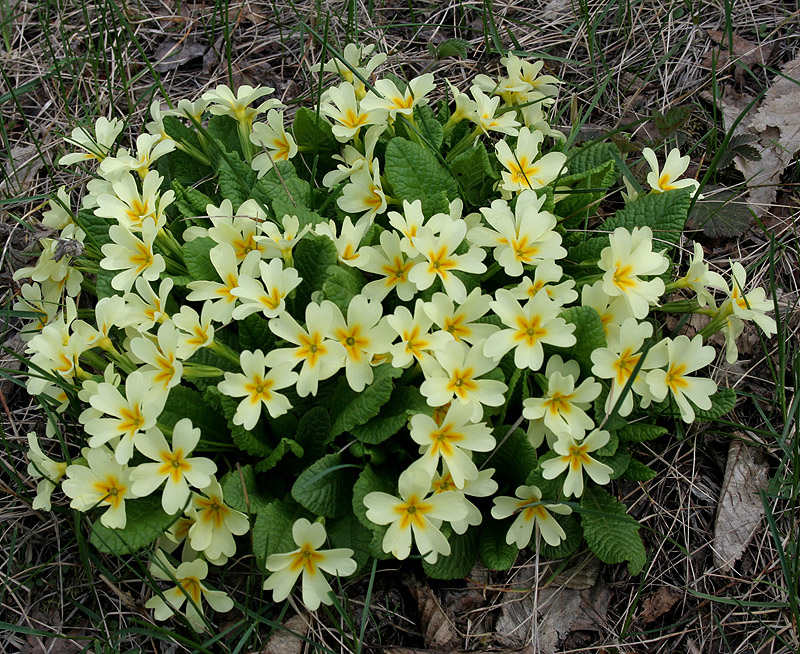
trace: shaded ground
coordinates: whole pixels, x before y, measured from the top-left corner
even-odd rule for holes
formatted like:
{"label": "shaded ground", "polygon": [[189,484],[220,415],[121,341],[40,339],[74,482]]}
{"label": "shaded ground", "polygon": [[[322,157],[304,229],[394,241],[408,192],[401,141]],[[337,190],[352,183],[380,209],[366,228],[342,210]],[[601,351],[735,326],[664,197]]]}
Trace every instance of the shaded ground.
{"label": "shaded ground", "polygon": [[[52,166],[62,149],[61,137],[80,119],[109,114],[129,119],[131,133],[138,133],[158,83],[170,98],[195,97],[218,83],[270,85],[289,106],[312,103],[315,87],[307,65],[319,61],[323,48],[316,34],[341,45],[355,36],[389,53],[388,67],[402,78],[430,70],[464,88],[476,72],[497,73],[501,46],[544,57],[551,72],[567,82],[559,107],[562,127],[586,115],[585,138],[610,133],[623,147],[629,139],[638,147],[671,139],[691,152],[701,177],[719,149],[727,128],[715,99],[758,94],[769,87],[783,65],[800,55],[800,17],[794,3],[749,1],[725,3],[645,2],[380,2],[137,2],[122,8],[113,2],[43,2],[7,3],[0,16],[3,43],[0,91],[6,178],[0,187],[0,228],[4,240],[2,277],[5,305],[19,289],[11,280],[33,238],[19,221],[36,221],[47,193],[75,177]],[[539,563],[534,552],[523,553],[512,572],[488,574],[477,568],[469,579],[455,583],[426,582],[414,563],[378,571],[363,643],[367,651],[524,649],[528,651],[699,652],[789,652],[797,636],[788,611],[780,548],[796,558],[797,516],[783,480],[798,474],[785,464],[776,431],[790,448],[796,425],[786,427],[775,406],[776,378],[788,373],[787,405],[795,392],[789,370],[778,370],[778,343],[762,344],[754,330],[742,336],[740,364],[715,370],[719,381],[736,387],[745,397],[726,422],[642,446],[659,477],[645,484],[619,484],[617,492],[644,526],[650,561],[642,578],[630,578],[623,567],[599,567],[582,552],[565,562]],[[3,428],[0,521],[0,620],[14,626],[0,636],[0,651],[50,652],[193,649],[191,645],[158,643],[135,632],[136,624],[147,621],[139,563],[101,557],[78,538],[71,513],[63,506],[48,514],[29,509],[32,485],[25,475],[24,436],[30,429],[43,433],[43,420],[22,389],[5,380],[0,387]],[[735,238],[700,236],[709,260],[725,268],[730,257],[756,269],[748,278],[764,285],[774,276],[781,311],[789,313],[797,299],[798,247],[796,233],[798,166],[786,168],[770,208]],[[731,442],[750,443],[772,478],[765,497],[777,534],[795,535],[776,542],[764,518],[734,569],[723,571],[713,562],[714,526]],[[253,612],[254,633],[230,638],[246,651],[261,651],[270,631],[269,610],[245,556],[226,572],[223,585]],[[351,627],[322,612],[290,623],[293,629],[337,652],[354,650]],[[467,59],[434,59],[429,48],[453,37],[467,41]],[[357,636],[368,580],[355,580],[346,587]],[[732,165],[711,181],[743,194],[744,176]],[[11,320],[5,338],[9,350],[22,352]],[[270,651],[301,652],[299,641],[279,651],[274,640]],[[797,319],[791,319],[787,342],[796,338]],[[770,256],[770,235],[775,235],[777,256]],[[537,611],[544,616],[539,626],[529,617]],[[238,614],[221,629],[237,627]],[[208,651],[230,651],[213,642]]]}

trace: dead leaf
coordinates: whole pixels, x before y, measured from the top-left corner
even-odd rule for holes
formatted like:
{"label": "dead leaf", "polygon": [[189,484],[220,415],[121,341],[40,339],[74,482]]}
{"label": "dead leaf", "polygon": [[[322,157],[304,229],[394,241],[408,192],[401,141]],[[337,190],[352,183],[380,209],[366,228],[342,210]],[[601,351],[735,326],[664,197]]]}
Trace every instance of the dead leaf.
{"label": "dead leaf", "polygon": [[[784,66],[781,73],[777,75],[758,108],[745,117],[735,130],[735,134],[751,134],[759,139],[753,143],[762,154],[761,161],[753,161],[739,157],[735,158],[734,163],[744,176],[750,193],[749,204],[758,217],[765,213],[775,201],[778,183],[783,172],[794,160],[794,155],[800,148],[800,86],[795,80],[800,79],[800,56]],[[726,87],[718,98],[726,129],[730,128],[754,98]],[[711,94],[703,93],[701,97],[713,101]]]}
{"label": "dead leaf", "polygon": [[758,492],[768,486],[768,469],[761,450],[734,439],[730,445],[720,497],[714,531],[713,553],[715,565],[723,571],[730,570],[740,557],[765,513]]}
{"label": "dead leaf", "polygon": [[[772,44],[763,46],[743,38],[733,33],[729,37],[727,33],[715,30],[706,30],[709,36],[718,46],[705,54],[701,61],[701,65],[706,68],[711,68],[716,62],[716,69],[720,72],[724,70],[732,63],[738,61],[743,65],[736,67],[734,74],[735,81],[741,84],[744,80],[745,68],[751,68],[755,65],[765,65],[773,49]],[[732,51],[729,50],[732,44]]]}
{"label": "dead leaf", "polygon": [[157,49],[155,55],[157,62],[153,66],[154,70],[161,72],[179,68],[193,60],[202,57],[206,51],[207,47],[196,42],[187,40],[179,41],[172,39],[166,39]]}
{"label": "dead leaf", "polygon": [[45,164],[35,145],[25,147],[15,146],[11,148],[11,155],[4,166],[3,175],[4,179],[0,184],[0,196],[10,197],[23,194],[33,184],[38,173]]}
{"label": "dead leaf", "polygon": [[[571,633],[577,631],[595,631],[602,632],[605,628],[605,617],[610,599],[610,592],[601,578],[593,587],[582,590],[560,587],[553,584],[539,590],[536,608],[533,591],[524,595],[521,599],[515,599],[504,604],[495,625],[495,636],[503,645],[518,648],[535,642],[538,646],[537,654],[554,654],[559,651],[559,644]],[[517,581],[522,588],[529,588],[535,583],[532,571]],[[534,625],[534,615],[538,616],[538,624]]]}
{"label": "dead leaf", "polygon": [[302,639],[307,636],[310,626],[306,617],[301,615],[296,615],[283,623],[270,638],[261,654],[301,654],[305,641]]}
{"label": "dead leaf", "polygon": [[417,583],[409,583],[408,589],[417,602],[424,639],[425,647],[449,651],[457,646],[459,638],[454,626],[454,618],[450,609],[442,606],[429,586]]}
{"label": "dead leaf", "polygon": [[671,610],[674,605],[682,595],[672,588],[662,586],[651,593],[643,600],[641,612],[639,616],[639,620],[643,625],[647,625],[653,622]]}
{"label": "dead leaf", "polygon": [[705,198],[696,203],[689,214],[686,225],[690,229],[699,229],[707,236],[713,238],[740,236],[748,229],[752,216],[748,203],[739,198],[739,194],[726,190],[721,187],[705,186],[704,191]]}

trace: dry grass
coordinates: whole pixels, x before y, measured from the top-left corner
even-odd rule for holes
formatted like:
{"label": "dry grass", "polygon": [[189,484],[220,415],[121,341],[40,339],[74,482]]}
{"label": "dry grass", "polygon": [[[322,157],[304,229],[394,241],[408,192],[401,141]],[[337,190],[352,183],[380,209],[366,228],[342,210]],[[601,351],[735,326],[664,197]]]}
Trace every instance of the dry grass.
{"label": "dry grass", "polygon": [[[624,128],[641,145],[660,138],[652,117],[677,106],[691,107],[691,119],[671,137],[693,150],[693,161],[708,163],[724,134],[716,111],[701,95],[726,87],[755,94],[767,86],[780,65],[800,54],[800,13],[794,3],[765,0],[734,2],[607,2],[599,0],[532,2],[354,0],[350,2],[164,2],[145,0],[123,6],[111,0],[7,1],[0,10],[2,130],[6,177],[0,188],[0,226],[4,236],[2,286],[6,302],[18,291],[10,276],[34,238],[21,222],[35,223],[47,195],[60,183],[78,189],[83,181],[53,165],[62,149],[61,137],[77,123],[101,114],[127,118],[133,133],[142,126],[150,100],[162,90],[171,98],[195,97],[218,83],[266,84],[291,106],[311,103],[315,84],[306,66],[320,59],[323,48],[304,25],[341,46],[355,35],[389,53],[389,68],[402,77],[433,69],[462,87],[477,72],[498,70],[497,46],[545,57],[549,69],[569,84],[560,104],[560,123],[566,126],[588,109],[585,135]],[[794,535],[779,546],[798,545],[798,517],[779,493],[782,478],[791,483],[791,467],[777,468],[783,454],[769,431],[784,429],[766,400],[745,400],[731,420],[737,427],[721,424],[647,445],[642,451],[660,473],[651,483],[620,485],[620,494],[647,529],[645,539],[651,559],[642,578],[631,578],[622,567],[601,570],[612,600],[597,629],[568,636],[564,651],[731,653],[790,653],[799,626],[791,623],[777,546],[764,520],[739,563],[727,574],[715,568],[712,557],[714,521],[730,437],[746,439],[760,447],[775,476],[769,503],[779,533]],[[63,507],[51,514],[29,510],[31,484],[25,475],[24,436],[30,429],[43,433],[42,419],[22,390],[5,381],[0,387],[4,435],[0,463],[0,620],[30,632],[0,628],[0,652],[49,652],[146,650],[191,651],[189,644],[165,645],[129,629],[148,620],[141,598],[145,589],[137,568],[91,552],[77,535],[72,515]],[[789,313],[798,299],[797,168],[788,170],[777,202],[762,220],[766,228],[753,227],[740,238],[706,241],[712,263],[726,269],[729,257],[753,268],[751,280],[769,282],[769,234],[775,234],[781,251],[773,269],[782,310]],[[532,568],[534,583],[545,585],[549,567],[521,559],[514,572],[434,587],[454,622],[452,646],[482,652],[502,647],[491,638],[499,606],[526,594],[513,591],[516,575]],[[413,592],[415,568],[406,564],[401,571],[381,570],[376,576],[370,621],[365,634],[366,650],[424,646],[426,625]],[[777,343],[771,342],[764,351],[753,333],[747,333],[739,368],[730,369],[721,357],[716,375],[745,393],[768,399],[776,393]],[[714,48],[709,29],[746,38],[757,50],[746,66],[710,69],[706,55]],[[257,615],[269,615],[267,603],[251,597],[248,559],[237,560],[225,577],[226,586]],[[168,40],[205,47],[206,55],[153,76],[156,55]],[[308,639],[346,652],[353,644],[337,631],[334,616],[310,617]],[[433,60],[427,47],[450,38],[464,39],[471,45],[467,60]],[[643,621],[643,605],[666,592],[674,591],[675,601],[659,618]],[[263,616],[256,632],[242,641],[246,651],[259,651],[270,629]],[[347,586],[358,628],[366,580]],[[737,187],[742,177],[727,171],[717,183]],[[790,338],[796,338],[797,318],[789,322]],[[209,651],[229,651],[217,643]],[[793,424],[786,438],[796,438]]]}

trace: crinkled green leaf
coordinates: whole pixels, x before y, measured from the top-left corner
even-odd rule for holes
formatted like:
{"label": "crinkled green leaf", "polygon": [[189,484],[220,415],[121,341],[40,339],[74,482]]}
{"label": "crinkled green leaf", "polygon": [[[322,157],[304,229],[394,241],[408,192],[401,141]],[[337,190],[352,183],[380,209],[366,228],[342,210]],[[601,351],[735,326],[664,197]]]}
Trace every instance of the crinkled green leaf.
{"label": "crinkled green leaf", "polygon": [[658,241],[654,246],[655,251],[667,244],[673,245],[677,244],[685,224],[694,189],[690,188],[676,189],[656,194],[648,194],[642,195],[619,210],[601,225],[600,229],[613,232],[616,228],[623,227],[630,231],[635,227],[649,226],[653,231],[654,238]]}
{"label": "crinkled green leaf", "polygon": [[428,51],[435,59],[441,59],[451,57],[465,59],[472,46],[469,42],[463,39],[455,38],[450,38],[436,45],[428,42]]}
{"label": "crinkled green leaf", "polygon": [[162,188],[170,188],[174,179],[186,186],[190,186],[214,173],[212,168],[197,161],[194,157],[180,150],[176,150],[159,158],[156,164],[156,169],[164,179]]}
{"label": "crinkled green leaf", "polygon": [[594,420],[597,425],[603,424],[603,428],[610,432],[621,430],[628,424],[626,418],[621,416],[617,413],[605,420],[606,412],[605,407],[610,388],[604,385],[599,396],[594,400]]}
{"label": "crinkled green leaf", "polygon": [[222,197],[231,201],[234,211],[238,210],[239,206],[253,196],[253,188],[256,181],[256,172],[235,153],[227,153],[225,157],[220,157],[216,165],[219,186]]}
{"label": "crinkled green leaf", "polygon": [[331,124],[322,116],[318,116],[315,111],[307,107],[299,107],[296,113],[292,127],[292,132],[297,145],[306,147],[319,154],[328,153],[338,153],[340,145],[333,134]]}
{"label": "crinkled green leaf", "polygon": [[633,575],[638,575],[643,569],[647,559],[645,550],[639,532],[640,525],[635,519],[628,515],[625,506],[604,490],[590,483],[585,489],[581,502],[582,511],[581,518],[584,537],[591,551],[602,561],[609,564],[615,564],[628,561],[628,570]]}
{"label": "crinkled green leaf", "polygon": [[734,408],[737,398],[736,391],[732,388],[724,388],[711,396],[712,406],[710,409],[706,410],[695,408],[695,422],[713,421],[727,414]]}
{"label": "crinkled green leaf", "polygon": [[563,225],[567,227],[580,226],[589,218],[597,212],[597,204],[606,195],[606,191],[620,175],[613,160],[608,160],[597,166],[580,173],[567,175],[559,180],[559,187],[563,185],[571,189],[563,191],[565,195],[554,207],[554,212],[559,216],[564,218]]}
{"label": "crinkled green leaf", "polygon": [[212,164],[216,166],[221,158],[220,149],[226,153],[234,154],[240,158],[242,157],[241,143],[239,137],[239,124],[233,117],[226,115],[211,115],[205,128],[206,136],[213,141],[208,148]]}
{"label": "crinkled green leaf", "polygon": [[[703,234],[711,238],[728,238],[738,236],[746,232],[753,217],[753,213],[746,200],[740,199],[733,191],[718,191],[711,196],[696,203],[690,213],[686,225],[688,229],[697,229],[702,230]],[[703,192],[710,192],[712,188],[706,187]]]}
{"label": "crinkled green leaf", "polygon": [[621,441],[626,442],[640,442],[653,440],[669,432],[666,428],[660,426],[638,422],[627,424],[616,433]]}
{"label": "crinkled green leaf", "polygon": [[393,387],[393,380],[402,374],[402,369],[394,368],[389,362],[373,369],[374,378],[372,383],[360,392],[352,391],[344,377],[340,378],[335,395],[335,402],[331,409],[331,416],[333,421],[332,434],[336,436],[364,424],[379,413],[381,408],[390,398]]}
{"label": "crinkled green leaf", "polygon": [[275,166],[253,185],[252,192],[253,197],[265,203],[271,203],[277,200],[288,201],[292,207],[311,207],[311,187],[309,183],[299,177],[293,163],[286,161],[277,161]]}
{"label": "crinkled green leaf", "polygon": [[268,456],[260,461],[256,466],[256,471],[261,472],[265,472],[274,468],[287,456],[291,454],[298,459],[304,457],[304,448],[293,439],[288,437],[283,437],[275,448],[270,452]]}
{"label": "crinkled green leaf", "polygon": [[604,456],[593,454],[596,459],[602,463],[611,467],[613,471],[610,475],[610,480],[615,480],[621,477],[626,471],[631,460],[630,452],[626,445],[621,445],[615,449],[612,455]]}
{"label": "crinkled green leaf", "polygon": [[488,198],[492,187],[498,176],[492,167],[485,147],[482,142],[457,156],[450,162],[450,168],[461,188],[461,192],[470,203],[476,206],[482,204],[484,200]]}
{"label": "crinkled green leaf", "polygon": [[75,218],[76,223],[86,234],[86,241],[93,244],[99,249],[104,245],[112,242],[109,233],[109,228],[117,222],[95,215],[93,211],[85,210],[79,210]]}
{"label": "crinkled green leaf", "polygon": [[283,197],[275,198],[272,202],[272,208],[278,220],[282,221],[283,217],[287,215],[297,217],[301,229],[309,225],[314,226],[327,220],[318,213],[302,205],[294,206],[285,195]]}
{"label": "crinkled green leaf", "polygon": [[269,351],[274,347],[275,337],[273,333],[269,328],[268,320],[256,313],[248,316],[242,320],[237,321],[239,344],[241,351],[247,350],[251,351],[260,350],[265,353]]}
{"label": "crinkled green leaf", "polygon": [[[316,291],[321,291],[328,276],[328,268],[336,265],[338,258],[336,247],[330,239],[324,236],[306,235],[295,247],[293,253],[294,265],[303,281],[296,289],[296,301],[298,307],[306,307],[311,301],[311,295]],[[304,308],[300,315],[300,320],[304,321]]]}
{"label": "crinkled green leaf", "polygon": [[265,458],[270,456],[274,449],[269,443],[263,428],[263,424],[260,420],[252,430],[245,430],[242,426],[233,424],[233,419],[240,400],[219,393],[217,397],[228,423],[232,438],[237,447],[244,452],[254,457]]}
{"label": "crinkled green leaf", "polygon": [[448,538],[451,548],[451,554],[447,556],[439,555],[435,564],[431,564],[423,559],[422,563],[423,569],[428,576],[435,579],[447,580],[460,579],[467,576],[473,568],[478,558],[478,550],[477,546],[478,536],[478,529],[471,528],[461,535],[452,532]]}
{"label": "crinkled green leaf", "polygon": [[190,219],[205,216],[207,211],[207,206],[214,203],[212,199],[202,192],[194,188],[184,186],[178,179],[173,179],[171,185],[172,189],[175,193],[175,202],[184,218]]}
{"label": "crinkled green leaf", "polygon": [[328,443],[332,440],[330,415],[325,408],[317,406],[302,414],[297,427],[295,439],[303,448],[307,458],[313,460],[317,459],[323,454]]}
{"label": "crinkled green leaf", "polygon": [[369,521],[366,515],[367,509],[363,502],[365,496],[372,492],[382,492],[395,495],[396,488],[396,481],[388,471],[368,464],[360,473],[357,480],[353,486],[352,508],[355,515],[364,526],[373,531],[379,530],[379,526]]}
{"label": "crinkled green leaf", "polygon": [[569,323],[575,325],[574,335],[577,343],[571,347],[562,349],[564,358],[574,359],[579,363],[584,374],[589,376],[593,364],[591,360],[591,353],[597,349],[606,347],[607,343],[604,329],[601,318],[594,308],[587,306],[575,306],[561,312],[560,316]]}
{"label": "crinkled green leaf", "polygon": [[177,516],[171,516],[162,511],[160,492],[144,498],[125,500],[125,509],[127,521],[124,529],[110,529],[101,524],[99,518],[94,522],[89,540],[101,552],[119,555],[129,554],[139,551],[151,543],[159,536],[173,523]]}
{"label": "crinkled green leaf", "polygon": [[191,127],[187,126],[184,121],[174,116],[164,116],[162,121],[165,133],[177,142],[187,143],[193,147],[200,148],[200,142],[197,134],[193,126]]}
{"label": "crinkled green leaf", "polygon": [[220,278],[210,258],[210,250],[217,245],[213,239],[206,237],[202,237],[185,243],[182,247],[183,254],[186,267],[193,279],[219,282]]}
{"label": "crinkled green leaf", "polygon": [[607,235],[589,238],[568,248],[568,254],[564,262],[568,264],[577,264],[587,262],[598,261],[603,249],[609,246],[609,237]]}
{"label": "crinkled green leaf", "polygon": [[[226,420],[206,402],[200,393],[184,385],[177,385],[171,389],[164,407],[158,419],[159,423],[171,428],[180,420],[184,418],[189,418],[193,426],[201,429],[204,438],[217,442],[226,440],[227,431]],[[203,444],[199,443],[198,449],[203,449]]]}
{"label": "crinkled green leaf", "polygon": [[327,534],[332,547],[337,548],[348,548],[354,551],[352,558],[356,561],[358,567],[355,575],[369,562],[373,532],[363,526],[352,512],[348,511],[342,517],[326,521]]}
{"label": "crinkled green leaf", "polygon": [[560,524],[567,537],[561,541],[558,546],[551,546],[542,539],[540,542],[540,556],[547,560],[553,560],[565,558],[575,552],[579,547],[583,540],[583,533],[581,527],[576,518],[572,515],[565,515],[553,514],[556,521]]}
{"label": "crinkled green leaf", "polygon": [[437,150],[440,150],[443,142],[443,126],[436,118],[431,108],[426,105],[419,105],[414,108],[414,112],[417,130],[425,140]]}
{"label": "crinkled green leaf", "polygon": [[[567,166],[568,176],[579,175],[596,169],[604,165],[609,161],[614,163],[614,155],[619,153],[618,148],[612,143],[592,143],[576,147],[569,151],[568,155]],[[615,181],[612,179],[609,185]]]}
{"label": "crinkled green leaf", "polygon": [[604,457],[611,456],[615,453],[619,445],[619,438],[616,431],[609,431],[609,440],[607,444],[594,452],[593,452],[592,456],[600,456]]}
{"label": "crinkled green leaf", "polygon": [[627,469],[622,476],[622,478],[633,481],[647,481],[653,478],[657,475],[657,471],[649,467],[643,463],[635,459],[631,459]]}
{"label": "crinkled green leaf", "polygon": [[328,267],[327,274],[327,278],[323,284],[322,291],[324,298],[335,303],[346,317],[347,309],[352,298],[359,294],[365,283],[364,276],[356,269],[348,266],[338,265]]}
{"label": "crinkled green leaf", "polygon": [[252,532],[253,552],[260,569],[265,570],[266,559],[273,554],[289,552],[297,549],[292,534],[292,528],[296,520],[304,517],[313,519],[304,508],[288,498],[286,501],[275,500],[259,511],[253,525]]}
{"label": "crinkled green leaf", "polygon": [[431,411],[424,398],[416,387],[401,386],[394,389],[389,400],[381,409],[378,415],[362,425],[353,428],[349,431],[363,443],[376,445],[383,442],[395,434],[406,425],[409,417],[417,413]]}
{"label": "crinkled green leaf", "polygon": [[99,269],[96,276],[96,285],[95,289],[98,300],[106,297],[110,297],[119,293],[111,286],[111,282],[119,271],[111,271],[103,269]]}
{"label": "crinkled green leaf", "polygon": [[393,138],[387,147],[385,161],[385,173],[396,198],[411,202],[418,199],[422,201],[424,211],[430,211],[441,207],[443,193],[446,200],[456,199],[458,192],[458,184],[447,169],[439,162],[431,151],[425,147],[402,138]]}
{"label": "crinkled green leaf", "polygon": [[483,565],[492,570],[507,570],[511,568],[516,560],[519,551],[515,544],[506,544],[506,537],[514,517],[500,521],[485,519],[479,536],[478,549]]}
{"label": "crinkled green leaf", "polygon": [[245,465],[231,470],[223,476],[220,482],[225,503],[235,510],[245,513],[254,514],[265,509],[271,499],[260,490],[257,483],[253,466]]}
{"label": "crinkled green leaf", "polygon": [[498,481],[508,483],[512,489],[519,485],[524,483],[528,476],[535,467],[537,462],[536,452],[525,431],[519,428],[516,429],[503,441],[512,426],[502,425],[494,429],[493,434],[497,442],[498,446],[493,453],[475,453],[475,460],[479,468],[492,468],[496,469],[495,477]]}
{"label": "crinkled green leaf", "polygon": [[337,517],[345,513],[351,505],[352,489],[356,476],[351,466],[342,464],[342,456],[339,452],[322,457],[301,473],[292,487],[291,494],[294,499],[314,514],[329,517]]}

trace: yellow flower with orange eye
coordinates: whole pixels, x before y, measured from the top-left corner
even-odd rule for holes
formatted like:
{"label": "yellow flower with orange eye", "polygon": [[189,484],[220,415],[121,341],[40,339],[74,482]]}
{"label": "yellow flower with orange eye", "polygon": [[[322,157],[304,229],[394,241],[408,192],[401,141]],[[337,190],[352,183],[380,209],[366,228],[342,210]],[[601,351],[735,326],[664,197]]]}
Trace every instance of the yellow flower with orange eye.
{"label": "yellow flower with orange eye", "polygon": [[304,517],[294,523],[292,533],[297,549],[287,553],[272,554],[267,558],[266,567],[272,573],[264,583],[263,589],[273,591],[273,600],[278,603],[288,597],[298,578],[302,575],[302,600],[308,610],[315,610],[322,604],[331,604],[332,600],[328,596],[333,590],[323,573],[347,577],[356,571],[357,565],[353,558],[354,551],[348,548],[320,549],[327,539],[324,526],[319,523],[311,523]]}
{"label": "yellow flower with orange eye", "polygon": [[191,495],[190,485],[201,490],[209,485],[217,468],[214,462],[204,457],[190,457],[200,438],[200,429],[192,427],[192,423],[187,417],[178,421],[174,427],[171,447],[167,442],[164,436],[158,428],[149,429],[137,442],[136,448],[155,463],[143,463],[132,469],[130,476],[134,493],[140,497],[148,496],[161,485],[165,484],[162,495],[162,506],[167,514],[172,515],[185,508]]}

